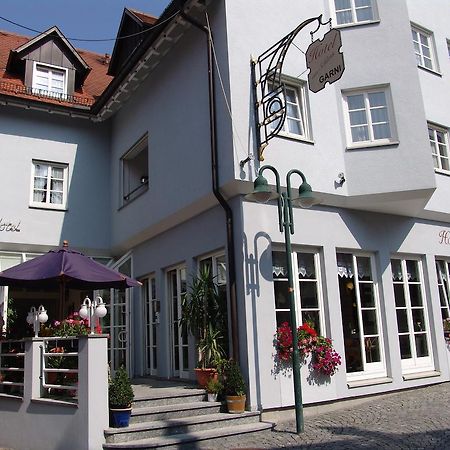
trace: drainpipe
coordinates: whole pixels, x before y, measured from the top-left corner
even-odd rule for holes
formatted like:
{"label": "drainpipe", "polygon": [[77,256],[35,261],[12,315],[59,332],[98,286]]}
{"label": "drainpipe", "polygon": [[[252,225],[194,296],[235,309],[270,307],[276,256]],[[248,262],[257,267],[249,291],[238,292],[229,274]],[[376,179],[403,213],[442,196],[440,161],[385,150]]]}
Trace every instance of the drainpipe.
{"label": "drainpipe", "polygon": [[232,357],[239,363],[239,344],[237,314],[236,277],[236,271],[234,241],[233,218],[232,210],[220,191],[219,186],[217,156],[218,156],[217,145],[217,127],[215,87],[213,58],[212,37],[209,29],[195,19],[189,16],[181,8],[181,17],[206,34],[207,42],[208,77],[209,99],[209,114],[210,136],[212,187],[215,196],[224,210],[226,218],[227,252],[229,271],[228,271],[230,286],[230,309],[232,345]]}

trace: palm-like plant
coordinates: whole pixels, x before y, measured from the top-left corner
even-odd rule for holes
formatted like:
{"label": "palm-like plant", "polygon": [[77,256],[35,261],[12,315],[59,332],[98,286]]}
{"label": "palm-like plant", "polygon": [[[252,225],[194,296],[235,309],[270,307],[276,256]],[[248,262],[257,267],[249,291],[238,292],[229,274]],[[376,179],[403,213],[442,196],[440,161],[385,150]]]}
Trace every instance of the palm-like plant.
{"label": "palm-like plant", "polygon": [[187,292],[182,301],[182,314],[180,323],[188,329],[196,339],[198,344],[199,358],[199,366],[203,368],[216,366],[216,362],[224,356],[224,351],[221,342],[223,338],[222,330],[224,322],[223,312],[217,287],[212,275],[208,266],[203,266],[200,270],[198,275],[193,278]]}

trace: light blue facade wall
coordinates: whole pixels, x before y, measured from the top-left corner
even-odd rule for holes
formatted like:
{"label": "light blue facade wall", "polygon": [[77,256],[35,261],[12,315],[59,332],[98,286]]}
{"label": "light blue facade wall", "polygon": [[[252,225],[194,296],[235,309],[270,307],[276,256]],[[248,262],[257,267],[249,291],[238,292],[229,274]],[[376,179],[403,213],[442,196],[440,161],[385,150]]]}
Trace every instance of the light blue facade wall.
{"label": "light blue facade wall", "polygon": [[[109,137],[107,124],[95,124],[89,121],[2,106],[0,110],[0,149],[1,153],[0,176],[0,189],[3,193],[0,204],[0,216],[4,222],[20,223],[20,232],[12,232],[2,231],[0,236],[1,250],[36,251],[47,251],[49,247],[58,247],[66,238],[72,247],[88,251],[92,254],[108,254],[110,247],[110,216],[109,193],[110,188],[109,165]],[[47,161],[68,164],[68,198],[66,211],[61,211],[30,207],[31,192],[33,180],[32,160]]]}

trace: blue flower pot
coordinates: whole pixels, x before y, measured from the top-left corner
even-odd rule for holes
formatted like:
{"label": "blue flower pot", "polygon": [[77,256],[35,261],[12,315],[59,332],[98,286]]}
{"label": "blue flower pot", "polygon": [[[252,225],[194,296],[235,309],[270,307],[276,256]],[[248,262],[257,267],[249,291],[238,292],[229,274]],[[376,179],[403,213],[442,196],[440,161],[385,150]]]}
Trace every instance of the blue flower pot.
{"label": "blue flower pot", "polygon": [[115,408],[110,408],[110,412],[111,424],[112,427],[117,428],[128,427],[130,422],[131,412],[131,408],[121,408],[123,409]]}

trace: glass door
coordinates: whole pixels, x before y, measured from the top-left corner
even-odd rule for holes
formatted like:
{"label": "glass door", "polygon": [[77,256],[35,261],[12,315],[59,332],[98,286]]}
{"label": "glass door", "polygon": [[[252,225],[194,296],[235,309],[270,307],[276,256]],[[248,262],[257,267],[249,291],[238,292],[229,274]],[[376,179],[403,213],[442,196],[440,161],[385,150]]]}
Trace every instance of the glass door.
{"label": "glass door", "polygon": [[346,369],[348,378],[364,378],[385,375],[385,370],[380,319],[379,303],[374,279],[373,262],[369,256],[359,256],[351,254],[339,253],[337,255],[339,285],[345,353]]}
{"label": "glass door", "polygon": [[167,272],[168,284],[168,290],[171,319],[170,323],[171,327],[170,333],[171,335],[171,344],[172,376],[179,378],[189,378],[188,349],[188,333],[186,327],[180,325],[181,311],[181,306],[183,297],[186,292],[186,268],[183,266],[171,270]]}
{"label": "glass door", "polygon": [[[109,354],[111,370],[116,370],[123,365],[129,372],[130,366],[129,338],[130,318],[130,289],[113,289],[100,291],[99,294],[109,307],[108,313],[103,319],[103,332],[110,335],[109,344]],[[131,277],[131,256],[120,259],[112,268],[126,275]]]}
{"label": "glass door", "polygon": [[157,375],[157,332],[159,321],[159,306],[160,304],[156,296],[156,281],[155,276],[142,280],[143,284],[144,311],[145,323],[145,370],[147,375]]}

